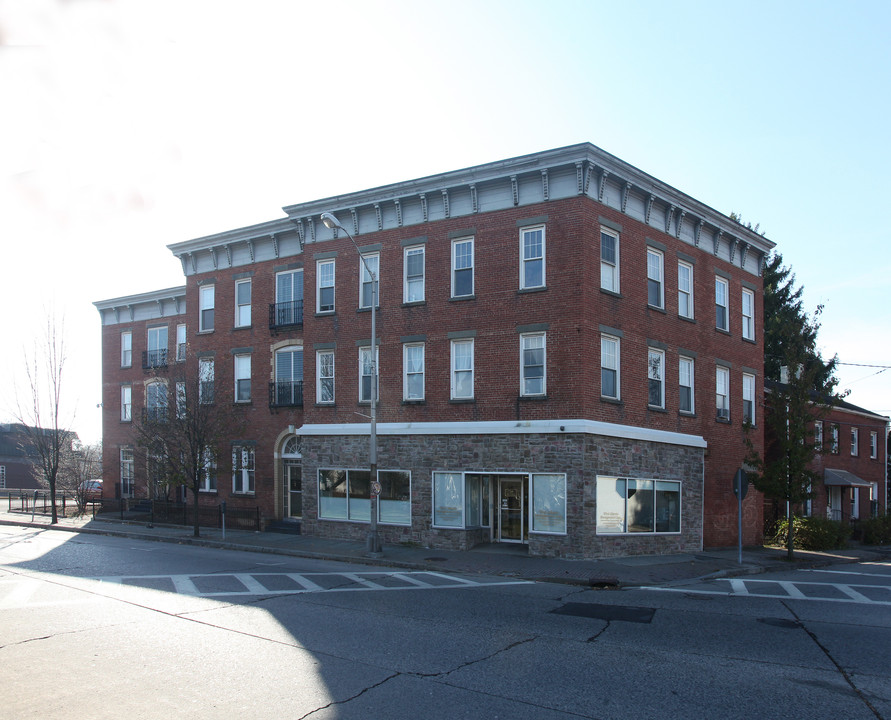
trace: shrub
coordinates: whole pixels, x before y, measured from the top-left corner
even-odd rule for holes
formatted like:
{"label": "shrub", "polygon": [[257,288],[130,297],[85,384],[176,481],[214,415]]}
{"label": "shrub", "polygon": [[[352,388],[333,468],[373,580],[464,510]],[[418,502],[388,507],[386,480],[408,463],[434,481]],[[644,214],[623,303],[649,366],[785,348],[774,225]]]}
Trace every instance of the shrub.
{"label": "shrub", "polygon": [[855,530],[862,542],[867,545],[880,545],[891,544],[891,515],[883,516],[860,520],[856,523]]}
{"label": "shrub", "polygon": [[[819,551],[844,548],[851,535],[851,528],[848,524],[831,520],[823,517],[797,517],[793,517],[794,543],[794,548],[798,549]],[[773,544],[785,546],[788,532],[788,522],[785,518],[777,522],[775,535],[771,540]]]}

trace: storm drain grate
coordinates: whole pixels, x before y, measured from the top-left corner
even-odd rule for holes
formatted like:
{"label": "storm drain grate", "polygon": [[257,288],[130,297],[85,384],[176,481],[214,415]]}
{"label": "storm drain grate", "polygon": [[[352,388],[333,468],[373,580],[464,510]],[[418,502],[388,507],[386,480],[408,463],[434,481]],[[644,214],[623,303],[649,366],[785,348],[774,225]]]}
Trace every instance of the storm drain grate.
{"label": "storm drain grate", "polygon": [[609,621],[620,621],[640,623],[650,623],[655,613],[655,608],[608,605],[601,605],[590,603],[567,603],[549,612],[559,614]]}

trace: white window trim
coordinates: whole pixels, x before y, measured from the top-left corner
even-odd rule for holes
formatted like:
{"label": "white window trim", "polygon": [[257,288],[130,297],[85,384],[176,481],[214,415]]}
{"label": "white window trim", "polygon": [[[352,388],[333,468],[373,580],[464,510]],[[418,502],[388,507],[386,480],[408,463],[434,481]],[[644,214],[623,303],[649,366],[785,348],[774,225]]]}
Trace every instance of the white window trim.
{"label": "white window trim", "polygon": [[358,289],[359,295],[359,309],[371,309],[371,301],[367,305],[364,301],[364,285],[373,283],[377,285],[376,298],[373,285],[371,291],[372,298],[377,300],[376,307],[380,307],[380,252],[367,252],[360,255],[369,265],[373,265],[372,259],[376,260],[377,266],[374,280],[369,279],[365,279],[368,272],[363,261],[359,260],[359,285]]}
{"label": "white window trim", "polygon": [[[545,224],[540,224],[521,228],[519,234],[519,243],[520,271],[519,283],[520,289],[534,289],[546,287],[546,243]],[[525,236],[527,233],[541,231],[541,255],[533,258],[527,258],[525,255]],[[540,284],[534,285],[528,285],[526,278],[526,269],[528,262],[537,261],[541,263],[541,280]]]}
{"label": "white window trim", "polygon": [[[748,420],[752,426],[757,426],[756,406],[755,399],[756,395],[755,388],[755,375],[748,373],[743,373],[742,377],[743,407],[745,408],[746,401],[751,403],[751,418]],[[747,397],[748,391],[751,391],[751,397]],[[746,422],[745,411],[743,421]]]}
{"label": "white window trim", "polygon": [[[235,305],[235,320],[234,318],[235,327],[250,327],[252,324],[252,278],[245,278],[235,281],[235,293],[234,297]],[[247,303],[239,303],[238,299],[239,289],[240,285],[246,285],[250,288],[249,292],[251,296],[251,301]],[[247,307],[248,323],[241,323],[241,309]]]}
{"label": "white window trim", "polygon": [[[333,258],[317,260],[316,269],[316,309],[319,314],[324,314],[336,312],[336,264]],[[322,310],[321,306],[321,293],[322,289],[326,289],[332,287],[333,294],[331,308]],[[321,267],[331,265],[331,285],[321,286],[322,278]]]}
{"label": "white window trim", "polygon": [[[658,249],[651,247],[647,247],[647,302],[650,307],[661,309],[665,309],[665,287],[664,254]],[[649,281],[659,282],[659,298],[657,306],[649,302]],[[650,274],[650,256],[658,258],[659,263],[658,267],[659,271],[659,278],[653,278]]]}
{"label": "white window trim", "polygon": [[[529,534],[559,536],[564,536],[568,534],[567,527],[567,515],[568,511],[566,499],[566,485],[567,481],[565,473],[532,473],[529,477],[529,510],[527,522]],[[563,530],[547,530],[535,528],[536,522],[536,480],[544,477],[557,477],[562,478],[563,485],[562,522]]]}
{"label": "white window trim", "polygon": [[[322,405],[334,405],[336,396],[335,391],[335,355],[334,350],[330,349],[316,351],[316,403]],[[322,368],[321,358],[326,355],[331,355],[331,375],[322,376],[321,372]],[[321,391],[323,380],[331,380],[331,400],[323,400]]]}
{"label": "white window trim", "polygon": [[870,459],[877,459],[878,451],[878,433],[875,431],[870,431]]}
{"label": "white window trim", "polygon": [[[360,403],[370,403],[371,396],[369,392],[369,397],[363,397],[363,380],[365,376],[363,372],[363,359],[365,355],[370,355],[370,346],[362,346],[358,348],[358,369],[359,395],[358,399]],[[372,380],[371,384],[372,388],[376,389],[376,401],[379,401],[379,392],[380,388],[379,373],[379,346],[375,344],[374,371],[378,377],[376,384],[372,375],[367,376]]]}
{"label": "white window trim", "polygon": [[187,324],[181,323],[176,325],[176,362],[184,362],[186,358],[187,340]]}
{"label": "white window trim", "polygon": [[[615,242],[615,262],[611,263],[603,259],[603,253],[602,236],[600,239],[600,264],[601,268],[600,283],[600,288],[609,292],[620,293],[620,234],[614,230],[601,226],[600,229],[601,236],[606,235],[612,237]],[[608,288],[604,286],[603,277],[603,269],[604,265],[610,268],[610,273],[612,277],[614,286],[613,288]]]}
{"label": "white window trim", "polygon": [[[665,409],[665,390],[666,386],[665,357],[665,351],[655,348],[649,347],[647,358],[647,395],[648,407],[661,409]],[[660,385],[660,401],[657,405],[650,402],[649,393],[649,380],[657,380]],[[654,372],[654,363],[658,370],[658,377]]]}
{"label": "white window trim", "polygon": [[[536,332],[532,333],[525,333],[520,335],[520,356],[519,360],[520,368],[520,395],[524,397],[541,397],[547,395],[547,343],[546,332]],[[541,338],[542,362],[542,392],[526,393],[526,366],[524,361],[524,357],[526,348],[526,341],[532,338]]]}
{"label": "white window trim", "polygon": [[[678,293],[679,297],[678,302],[678,312],[679,316],[688,319],[693,319],[695,315],[694,294],[694,289],[695,285],[694,278],[694,266],[690,263],[678,260]],[[680,276],[680,267],[686,268],[689,272],[689,289],[685,290],[681,288]],[[688,313],[684,315],[681,311],[680,295],[685,295],[688,299]]]}
{"label": "white window trim", "polygon": [[[472,297],[475,293],[475,237],[473,236],[452,239],[451,247],[451,298],[463,298]],[[459,270],[466,270],[470,269],[471,282],[470,293],[463,295],[456,295],[455,288],[456,272]],[[456,249],[459,244],[469,243],[471,248],[471,262],[469,268],[456,268]]]}
{"label": "white window trim", "polygon": [[[250,403],[252,400],[252,384],[251,382],[252,368],[251,354],[236,354],[233,361],[234,377],[234,403]],[[247,380],[248,396],[246,399],[239,399],[239,382]],[[243,377],[241,373],[244,369],[243,365],[246,360],[247,366],[247,376]]]}
{"label": "white window trim", "polygon": [[855,427],[851,427],[851,456],[859,456],[859,429]]}
{"label": "white window trim", "polygon": [[121,422],[132,422],[132,385],[121,385]]}
{"label": "white window trim", "polygon": [[831,448],[831,454],[839,454],[840,450],[840,429],[838,424],[834,423],[830,425]]}
{"label": "white window trim", "polygon": [[[132,367],[132,331],[121,332],[121,368],[127,368]],[[125,338],[127,339],[125,343]]]}
{"label": "white window trim", "polygon": [[[426,285],[426,246],[422,244],[420,245],[414,245],[405,247],[403,251],[403,301],[404,303],[425,301]],[[422,259],[421,266],[420,285],[421,289],[420,298],[416,299],[410,299],[409,292],[408,259],[410,255],[415,255],[419,253]]]}
{"label": "white window trim", "polygon": [[[680,398],[679,401],[679,412],[688,415],[695,415],[695,359],[687,356],[680,356],[678,366],[678,383],[679,387],[690,387],[690,408],[687,410],[680,408]],[[681,383],[683,376],[682,367],[685,363],[689,365],[690,384],[688,386]]]}
{"label": "white window trim", "polygon": [[[730,328],[729,299],[729,283],[727,279],[716,275],[715,282],[716,329],[722,332],[729,332]],[[718,302],[717,291],[718,286],[723,286],[724,304],[720,305]],[[719,318],[723,318],[725,327],[721,327],[719,323]]]}
{"label": "white window trim", "polygon": [[[754,316],[755,300],[755,293],[747,288],[743,288],[742,293],[741,305],[742,321],[742,338],[753,341],[755,340],[755,320]],[[749,302],[748,315],[746,311],[746,301],[747,297]]]}
{"label": "white window trim", "polygon": [[[215,362],[213,358],[199,358],[198,367],[199,393],[199,404],[211,404],[214,402],[215,382]],[[207,397],[205,391],[208,384],[210,391],[210,397]]]}
{"label": "white window trim", "polygon": [[[601,342],[600,365],[601,371],[600,382],[601,398],[605,398],[618,401],[621,400],[621,341],[619,337],[614,336],[607,334],[601,334]],[[604,367],[609,370],[614,370],[616,377],[616,395],[606,395],[603,391],[603,371]],[[615,368],[604,365],[604,360],[603,345],[605,340],[614,343],[616,348],[615,357]]]}
{"label": "white window trim", "polygon": [[[232,493],[239,495],[255,495],[256,491],[256,455],[255,448],[250,445],[233,445],[232,450],[233,459],[232,466]],[[243,464],[246,452],[251,461],[247,467]],[[236,479],[240,474],[241,484],[243,489],[237,489]],[[235,461],[236,453],[238,453],[238,462]],[[249,488],[253,484],[253,489]]]}
{"label": "white window trim", "polygon": [[[450,399],[455,400],[472,400],[475,396],[475,343],[473,338],[457,339],[451,341],[450,346]],[[457,369],[455,365],[456,359],[456,348],[460,346],[470,346],[470,369]],[[457,395],[457,372],[465,373],[469,372],[470,376],[470,395]]]}
{"label": "white window trim", "polygon": [[[211,284],[209,285],[203,285],[199,287],[199,332],[213,332],[215,325],[215,285]],[[213,312],[212,316],[213,320],[210,327],[206,327],[204,313],[209,310]],[[210,302],[208,306],[208,297]]]}
{"label": "white window trim", "polygon": [[823,432],[823,421],[817,420],[814,424],[814,442],[818,453],[822,453],[824,439]]}
{"label": "white window trim", "polygon": [[[716,401],[715,403],[717,420],[725,421],[730,421],[730,373],[729,369],[723,366],[716,366],[716,389],[715,393]],[[717,403],[717,396],[723,397],[724,403],[724,407],[719,409]],[[721,391],[721,383],[718,378],[723,378],[723,394]]]}
{"label": "white window trim", "polygon": [[[426,372],[426,350],[425,343],[422,342],[418,343],[407,343],[403,344],[403,400],[407,402],[420,402],[425,400]],[[421,368],[420,372],[409,372],[408,365],[408,359],[410,348],[421,348]],[[420,397],[409,397],[409,377],[413,375],[420,375],[421,379],[421,392]]]}

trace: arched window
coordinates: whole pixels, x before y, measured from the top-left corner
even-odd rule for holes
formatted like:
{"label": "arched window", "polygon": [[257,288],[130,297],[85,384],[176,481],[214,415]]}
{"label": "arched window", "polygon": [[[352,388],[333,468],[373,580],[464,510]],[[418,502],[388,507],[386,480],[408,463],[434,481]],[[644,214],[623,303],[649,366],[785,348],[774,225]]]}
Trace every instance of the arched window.
{"label": "arched window", "polygon": [[283,447],[282,454],[283,457],[296,458],[301,458],[299,438],[296,436],[291,436],[285,443]]}

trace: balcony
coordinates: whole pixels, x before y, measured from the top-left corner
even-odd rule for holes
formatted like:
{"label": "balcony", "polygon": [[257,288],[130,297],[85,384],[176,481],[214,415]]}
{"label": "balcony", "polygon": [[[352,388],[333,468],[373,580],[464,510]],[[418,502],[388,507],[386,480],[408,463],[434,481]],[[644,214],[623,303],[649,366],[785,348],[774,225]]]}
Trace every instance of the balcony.
{"label": "balcony", "polygon": [[286,407],[303,407],[303,381],[278,381],[269,383],[269,408]]}
{"label": "balcony", "polygon": [[276,332],[283,329],[297,327],[303,324],[304,303],[302,299],[293,301],[274,303],[269,305],[269,327],[271,331]]}
{"label": "balcony", "polygon": [[159,406],[155,407],[142,407],[142,418],[143,424],[168,423],[170,414],[168,406]]}
{"label": "balcony", "polygon": [[153,349],[142,352],[142,366],[144,370],[159,369],[168,367],[168,351],[166,347],[162,349]]}

